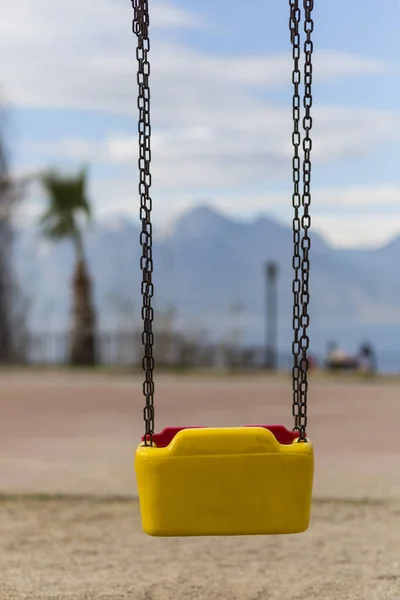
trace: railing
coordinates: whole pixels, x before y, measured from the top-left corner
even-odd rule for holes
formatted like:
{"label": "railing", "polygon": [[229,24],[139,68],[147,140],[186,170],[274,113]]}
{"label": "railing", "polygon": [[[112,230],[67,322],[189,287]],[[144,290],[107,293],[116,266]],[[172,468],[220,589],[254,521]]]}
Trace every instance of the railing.
{"label": "railing", "polygon": [[[158,368],[197,369],[225,368],[234,369],[259,369],[265,367],[265,349],[261,347],[237,347],[228,343],[210,344],[197,342],[180,335],[160,334],[156,335],[155,356]],[[69,335],[64,333],[37,332],[25,334],[18,341],[14,363],[30,365],[63,365],[69,363]],[[114,332],[101,332],[96,336],[97,364],[105,366],[121,366],[140,367],[143,352],[140,333],[134,332]],[[278,369],[291,369],[291,354],[280,354],[278,358]]]}
{"label": "railing", "polygon": [[[157,368],[178,369],[211,369],[256,370],[265,368],[266,358],[265,348],[258,346],[241,347],[226,343],[206,343],[177,334],[169,334],[158,333],[156,337],[155,354]],[[29,365],[65,365],[69,363],[69,335],[65,333],[36,332],[23,334],[17,342],[14,363]],[[140,368],[143,351],[140,332],[109,331],[99,333],[96,338],[97,364],[104,366],[124,366],[132,368]],[[400,350],[396,352],[377,352],[378,371],[389,373],[400,373]],[[277,357],[277,370],[291,371],[293,360],[290,352],[280,352]],[[324,357],[313,354],[314,362],[320,366],[324,366]]]}

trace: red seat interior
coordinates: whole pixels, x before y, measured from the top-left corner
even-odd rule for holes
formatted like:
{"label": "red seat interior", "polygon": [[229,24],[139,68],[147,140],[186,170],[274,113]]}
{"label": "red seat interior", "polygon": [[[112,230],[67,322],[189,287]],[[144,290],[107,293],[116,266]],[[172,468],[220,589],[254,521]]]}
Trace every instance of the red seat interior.
{"label": "red seat interior", "polygon": [[[288,445],[292,444],[295,439],[299,437],[299,432],[288,430],[284,425],[245,425],[242,427],[262,427],[267,429],[272,432],[280,444]],[[189,427],[170,427],[164,428],[161,432],[153,434],[153,440],[157,447],[164,447],[168,446],[178,432],[185,429],[203,428],[203,426],[191,426]],[[141,440],[144,441],[144,435]]]}

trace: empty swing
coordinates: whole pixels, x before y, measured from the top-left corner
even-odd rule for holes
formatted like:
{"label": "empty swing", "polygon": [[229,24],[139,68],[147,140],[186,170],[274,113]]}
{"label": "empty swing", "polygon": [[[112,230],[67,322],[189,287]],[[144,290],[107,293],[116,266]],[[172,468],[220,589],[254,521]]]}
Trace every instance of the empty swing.
{"label": "empty swing", "polygon": [[292,201],[294,210],[293,227],[294,248],[293,261],[294,276],[293,287],[294,302],[293,313],[293,404],[294,430],[290,431],[282,425],[247,425],[240,427],[169,427],[156,434],[154,424],[153,291],[152,225],[151,220],[152,201],[150,196],[151,178],[150,170],[151,148],[150,101],[148,53],[150,49],[148,0],[131,0],[134,10],[133,31],[137,35],[139,134],[139,181],[142,256],[141,260],[143,305],[142,309],[145,381],[143,385],[145,433],[136,451],[135,462],[142,526],[145,533],[154,536],[221,536],[263,534],[291,534],[304,532],[309,526],[314,467],[313,446],[306,434],[307,419],[308,359],[309,252],[311,153],[312,60],[313,0],[303,0],[304,16],[304,71],[303,164],[301,178],[300,137],[300,18],[299,0],[290,0],[290,32],[293,60],[293,177],[294,187]]}

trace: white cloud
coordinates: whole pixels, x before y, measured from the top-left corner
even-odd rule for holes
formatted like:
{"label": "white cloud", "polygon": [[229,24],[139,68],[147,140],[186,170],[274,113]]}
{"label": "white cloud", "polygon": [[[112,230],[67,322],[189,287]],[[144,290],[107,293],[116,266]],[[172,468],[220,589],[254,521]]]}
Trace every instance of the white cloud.
{"label": "white cloud", "polygon": [[[223,190],[236,185],[263,184],[266,178],[280,179],[287,176],[292,150],[289,142],[291,134],[290,96],[285,107],[262,100],[254,92],[253,87],[275,87],[290,83],[290,53],[276,56],[214,56],[169,43],[155,34],[152,52],[152,98],[154,181],[160,190],[190,191],[206,184]],[[13,2],[0,0],[0,57],[7,96],[18,106],[53,106],[102,110],[131,116],[133,124],[137,119],[134,39],[130,30],[131,6],[124,0],[97,0],[95,12],[91,6],[76,0],[42,0]],[[400,114],[388,111],[320,106],[314,108],[314,138],[313,155],[316,161],[323,162],[366,154],[378,144],[399,138]],[[128,137],[125,132],[111,133],[108,138],[100,142],[74,138],[60,140],[46,151],[52,157],[131,164],[136,158],[136,136]],[[347,54],[322,51],[316,54],[315,77],[319,81],[347,75],[386,73],[390,67],[375,59],[365,59]],[[199,19],[168,4],[159,2],[152,6],[155,24],[161,27],[193,27],[202,24]],[[47,149],[34,141],[35,151]]]}
{"label": "white cloud", "polygon": [[150,6],[151,14],[151,28],[165,29],[168,28],[182,28],[197,29],[203,27],[203,22],[200,17],[189,12],[185,11],[165,2],[152,2]]}
{"label": "white cloud", "polygon": [[[285,107],[260,99],[254,91],[255,87],[275,87],[290,83],[290,53],[276,56],[214,56],[169,43],[155,34],[152,52],[152,98],[154,183],[159,191],[191,192],[207,187],[219,190],[248,185],[264,185],[267,180],[278,181],[289,176],[291,149],[290,96]],[[60,106],[104,110],[129,115],[133,123],[137,120],[134,43],[129,24],[132,15],[129,4],[119,0],[98,0],[95,13],[90,6],[72,0],[67,4],[60,0],[12,3],[0,0],[4,15],[0,31],[0,55],[12,56],[12,60],[2,61],[8,97],[21,106]],[[365,155],[380,144],[399,138],[400,113],[367,109],[316,106],[314,112],[314,137],[313,156],[318,163]],[[137,145],[136,136],[129,136],[124,132],[110,132],[109,138],[99,142],[76,138],[67,138],[47,147],[34,141],[35,152],[47,152],[49,157],[127,164],[136,162]],[[315,77],[319,81],[347,75],[386,73],[390,68],[380,61],[339,53],[322,51],[316,54]],[[154,5],[154,21],[161,27],[192,27],[200,24],[200,20],[169,5],[158,3]],[[35,52],[26,52],[31,45]]]}
{"label": "white cloud", "polygon": [[393,215],[373,214],[363,211],[362,213],[358,212],[348,213],[344,216],[334,215],[330,214],[325,216],[320,215],[313,217],[313,226],[317,230],[333,245],[337,247],[379,247],[395,236],[400,235],[400,211],[396,220]]}
{"label": "white cloud", "polygon": [[[189,115],[179,128],[177,121],[169,123],[165,114],[165,126],[154,130],[152,143],[153,179],[155,187],[161,192],[190,193],[207,189],[222,190],[233,189],[237,186],[264,186],[290,179],[292,148],[290,141],[292,125],[290,111],[277,106],[263,105],[253,102],[252,109],[244,121],[240,107],[225,114],[211,105],[207,114],[196,113],[196,102],[190,103],[195,113],[190,121]],[[315,130],[313,136],[313,159],[316,171],[319,165],[368,155],[376,148],[378,138],[381,144],[399,139],[400,115],[392,112],[369,109],[362,110],[349,108],[316,107],[314,114]],[[112,134],[108,138],[94,141],[73,137],[60,140],[56,143],[32,143],[30,150],[46,154],[54,160],[72,159],[78,161],[118,164],[136,168],[137,154],[137,136],[121,132]],[[170,121],[174,119],[173,110]]]}
{"label": "white cloud", "polygon": [[343,189],[329,189],[315,190],[313,194],[317,202],[318,206],[345,207],[370,210],[373,207],[383,208],[390,207],[400,208],[400,185],[392,184],[378,186],[354,186]]}
{"label": "white cloud", "polygon": [[[68,4],[60,0],[35,0],[31,2],[27,0],[21,0],[11,3],[6,0],[0,0],[0,8],[2,12],[2,19],[0,23],[0,31],[4,41],[10,44],[23,40],[27,42],[35,41],[44,45],[50,42],[61,50],[65,39],[82,40],[87,33],[88,42],[107,43],[107,39],[103,36],[109,32],[108,40],[114,37],[118,45],[118,30],[123,32],[126,28],[130,31],[130,21],[133,17],[133,10],[129,0],[97,0],[95,12],[91,3],[83,3],[78,0],[71,0]],[[202,19],[191,12],[180,9],[168,2],[150,2],[151,29],[198,28],[203,26]]]}
{"label": "white cloud", "polygon": [[[266,101],[263,92],[290,85],[290,53],[268,56],[216,56],[167,42],[161,30],[180,28],[203,28],[207,26],[200,18],[171,4],[159,2],[151,5],[153,33],[151,54],[152,82],[154,196],[163,199],[157,207],[158,218],[163,220],[173,211],[180,210],[199,197],[202,190],[212,189],[216,204],[238,214],[242,205],[248,216],[266,208],[278,210],[287,203],[288,195],[257,195],[251,191],[290,181],[291,131],[290,90],[284,106]],[[127,0],[96,0],[96,11],[92,4],[76,0],[18,0],[0,0],[0,49],[1,79],[10,102],[22,107],[84,108],[131,116],[133,124],[137,120],[135,40],[131,30],[132,8]],[[320,164],[366,155],[389,141],[399,140],[400,116],[398,112],[316,105],[314,111],[314,138],[313,153],[316,171]],[[118,182],[94,180],[92,190],[100,212],[127,210],[135,214],[137,139],[123,131],[110,131],[107,137],[100,141],[81,138],[62,139],[50,145],[34,141],[30,150],[45,155],[46,162],[68,158],[131,166],[132,178]],[[392,69],[382,61],[336,52],[321,52],[315,55],[315,81],[323,82],[345,77],[388,74]],[[314,190],[315,207],[373,205],[378,197],[387,204],[398,207],[398,190],[394,185],[379,189]],[[372,231],[370,223],[377,220],[364,212],[355,226],[339,228],[335,239],[342,244],[354,231],[354,239],[375,240],[391,231],[390,219],[383,216],[379,230]],[[313,220],[323,230],[331,218],[318,213]]]}
{"label": "white cloud", "polygon": [[[95,12],[92,4],[76,0],[43,0],[11,2],[7,0],[0,0],[0,55],[3,80],[9,99],[20,106],[45,106],[88,108],[132,114],[135,106],[134,97],[136,92],[134,38],[131,29],[132,9],[128,0],[97,0]],[[290,83],[290,52],[276,56],[213,56],[165,42],[157,31],[166,28],[192,28],[204,25],[197,16],[162,2],[158,2],[151,6],[154,31],[151,59],[153,67],[153,96],[156,110],[179,100],[176,113],[180,113],[185,104],[193,118],[196,109],[203,113],[212,103],[228,112],[234,108],[244,109],[245,98],[238,88],[258,86],[275,88]],[[384,62],[341,53],[319,51],[315,58],[315,75],[317,80],[322,81],[344,76],[387,73],[390,69]],[[194,107],[190,102],[197,99]]]}
{"label": "white cloud", "polygon": [[[400,184],[389,183],[375,186],[356,185],[345,187],[329,187],[313,186],[312,193],[312,212],[317,215],[313,219],[330,215],[335,211],[341,211],[343,216],[333,215],[345,219],[348,214],[360,216],[360,209],[372,218],[373,214],[377,214],[380,210],[385,211],[390,210],[399,211],[399,218],[397,226],[400,230]],[[218,196],[218,202],[220,206],[229,212],[237,212],[243,206],[242,216],[259,213],[266,209],[280,210],[291,202],[291,191],[287,185],[287,192],[256,194],[249,193],[237,200],[235,195]],[[396,228],[396,219],[394,219],[394,225]]]}

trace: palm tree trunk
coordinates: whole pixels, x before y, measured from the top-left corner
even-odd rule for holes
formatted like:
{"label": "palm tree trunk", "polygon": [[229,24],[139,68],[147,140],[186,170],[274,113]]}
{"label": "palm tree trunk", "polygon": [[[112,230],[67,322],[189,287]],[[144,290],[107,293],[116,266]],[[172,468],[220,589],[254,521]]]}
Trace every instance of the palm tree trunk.
{"label": "palm tree trunk", "polygon": [[82,240],[79,234],[74,239],[76,256],[75,271],[73,279],[73,306],[71,328],[71,337],[70,360],[73,365],[94,365],[96,362],[96,318],[95,311],[92,300],[92,283],[88,270]]}

